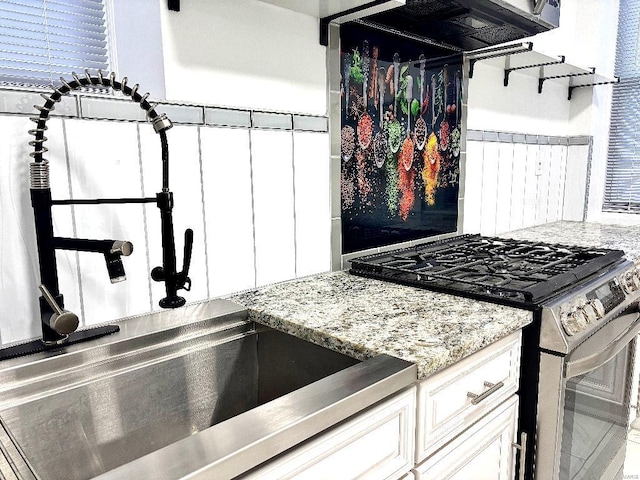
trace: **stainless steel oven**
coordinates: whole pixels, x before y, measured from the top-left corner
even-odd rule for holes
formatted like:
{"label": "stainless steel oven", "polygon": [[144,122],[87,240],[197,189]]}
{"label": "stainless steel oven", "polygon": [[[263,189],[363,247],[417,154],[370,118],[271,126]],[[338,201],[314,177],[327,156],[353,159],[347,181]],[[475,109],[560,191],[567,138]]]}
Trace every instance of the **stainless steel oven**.
{"label": "stainless steel oven", "polygon": [[639,330],[640,270],[623,257],[625,252],[594,247],[583,247],[474,235],[464,235],[353,259],[350,271],[355,274],[527,309],[533,311],[533,322],[523,330],[520,385],[518,478],[529,480],[569,480],[615,478],[619,476],[624,460],[635,338]]}
{"label": "stainless steel oven", "polygon": [[640,331],[637,287],[632,283],[636,281],[634,268],[626,263],[603,277],[543,307],[540,340],[540,369],[537,408],[537,432],[535,456],[535,479],[586,480],[622,479],[632,391],[631,383],[637,335]]}

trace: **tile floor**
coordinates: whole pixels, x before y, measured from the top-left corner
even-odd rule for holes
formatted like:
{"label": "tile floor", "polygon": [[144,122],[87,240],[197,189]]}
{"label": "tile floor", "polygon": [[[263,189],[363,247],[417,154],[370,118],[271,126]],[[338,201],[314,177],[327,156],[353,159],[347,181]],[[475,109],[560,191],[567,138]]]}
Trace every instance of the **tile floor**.
{"label": "tile floor", "polygon": [[628,480],[640,480],[640,416],[632,423],[632,427],[628,435],[626,455],[624,469],[623,479]]}

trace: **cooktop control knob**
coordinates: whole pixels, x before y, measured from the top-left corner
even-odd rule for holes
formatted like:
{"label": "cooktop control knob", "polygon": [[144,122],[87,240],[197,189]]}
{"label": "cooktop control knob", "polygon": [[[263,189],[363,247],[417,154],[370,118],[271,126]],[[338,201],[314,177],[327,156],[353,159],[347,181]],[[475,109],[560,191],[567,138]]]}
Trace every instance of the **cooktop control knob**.
{"label": "cooktop control knob", "polygon": [[632,280],[636,290],[640,289],[640,271],[637,266],[635,267],[632,273]]}
{"label": "cooktop control knob", "polygon": [[573,317],[574,317],[579,329],[579,331],[584,330],[588,325],[588,320],[585,314],[584,309],[580,308],[581,309],[577,310],[573,313]]}
{"label": "cooktop control knob", "polygon": [[620,279],[620,282],[623,290],[626,294],[630,294],[637,289],[634,283],[634,276],[632,271],[628,271],[622,275]]}
{"label": "cooktop control knob", "polygon": [[577,332],[575,332],[569,316],[566,312],[562,312],[560,316],[560,322],[564,330],[568,336],[572,336]]}
{"label": "cooktop control knob", "polygon": [[595,309],[591,303],[587,303],[582,309],[583,314],[589,324],[594,323],[595,323],[598,318],[599,318]]}
{"label": "cooktop control knob", "polygon": [[605,316],[605,308],[601,300],[596,298],[597,299],[593,299],[590,303],[596,312],[598,320]]}
{"label": "cooktop control knob", "polygon": [[576,310],[571,312],[561,314],[561,323],[567,335],[572,336],[578,333],[586,327],[586,319],[580,311]]}
{"label": "cooktop control knob", "polygon": [[640,279],[636,273],[635,268],[634,270],[630,270],[621,276],[620,281],[625,294],[629,294],[634,292],[640,288]]}

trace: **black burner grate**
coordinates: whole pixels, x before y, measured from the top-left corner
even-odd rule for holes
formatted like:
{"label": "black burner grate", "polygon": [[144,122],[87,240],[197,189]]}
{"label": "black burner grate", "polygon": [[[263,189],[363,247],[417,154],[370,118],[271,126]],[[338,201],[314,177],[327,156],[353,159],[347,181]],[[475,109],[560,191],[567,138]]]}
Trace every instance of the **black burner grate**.
{"label": "black burner grate", "polygon": [[509,305],[535,309],[545,299],[555,295],[578,282],[598,273],[619,261],[625,254],[620,250],[599,249],[471,235],[464,235],[417,246],[353,259],[351,263],[351,273],[364,276],[492,301]]}

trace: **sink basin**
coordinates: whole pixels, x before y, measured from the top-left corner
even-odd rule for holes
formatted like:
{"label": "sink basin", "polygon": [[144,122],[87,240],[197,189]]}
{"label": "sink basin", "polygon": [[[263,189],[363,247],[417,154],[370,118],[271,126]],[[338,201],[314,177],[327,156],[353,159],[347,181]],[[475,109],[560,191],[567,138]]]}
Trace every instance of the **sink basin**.
{"label": "sink basin", "polygon": [[64,352],[49,352],[0,364],[0,443],[3,447],[0,471],[5,477],[78,480],[100,476],[107,478],[198,478],[227,478],[236,476],[352,415],[415,381],[415,365],[385,355],[361,361],[250,321],[247,310],[223,300],[122,320],[120,333],[81,345],[68,346]]}

